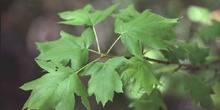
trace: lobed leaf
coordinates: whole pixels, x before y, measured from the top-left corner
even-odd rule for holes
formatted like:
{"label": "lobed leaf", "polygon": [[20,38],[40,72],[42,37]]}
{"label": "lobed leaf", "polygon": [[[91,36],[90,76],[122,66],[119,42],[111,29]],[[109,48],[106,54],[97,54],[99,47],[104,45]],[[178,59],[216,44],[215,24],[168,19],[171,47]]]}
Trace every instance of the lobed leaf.
{"label": "lobed leaf", "polygon": [[214,21],[213,19],[212,24],[213,25],[203,26],[200,28],[199,28],[198,32],[199,30],[198,34],[201,38],[207,41],[215,40],[215,38],[219,38],[220,36],[220,21]]}
{"label": "lobed leaf", "polygon": [[86,25],[93,26],[101,22],[111,15],[111,14],[119,5],[120,4],[116,4],[114,5],[113,5],[109,7],[105,10],[101,11],[100,10],[96,10],[90,5],[85,6],[85,8],[83,9],[81,9],[73,11],[67,11],[60,13],[59,14],[60,17],[66,21],[59,22],[61,23],[71,25]]}
{"label": "lobed leaf", "polygon": [[[84,106],[89,110],[90,110],[90,106],[87,99],[88,95],[87,91],[85,87],[77,75],[71,69],[67,67],[61,66],[61,64],[56,64],[52,62],[48,62],[42,61],[39,60],[38,62],[41,66],[48,65],[44,68],[52,73],[49,73],[46,74],[40,78],[25,84],[19,88],[27,91],[28,90],[32,90],[32,92],[29,98],[22,109],[33,110],[33,109],[46,110],[56,109],[57,110],[64,110],[62,109],[69,110],[73,110],[75,105],[75,97],[74,93],[76,93],[76,95],[81,96]],[[51,67],[55,65],[60,68],[56,71],[51,71],[51,69],[48,69],[49,65]]]}
{"label": "lobed leaf", "polygon": [[[140,14],[137,12],[133,10],[135,9],[131,7],[129,8],[128,8],[122,12],[116,15],[115,14],[116,19],[115,26],[115,32],[121,35],[122,39],[121,37],[122,42],[126,49],[128,49],[131,53],[132,54],[140,58],[142,47],[140,49],[140,43],[152,48],[159,49],[165,49],[166,51],[167,46],[164,40],[174,40],[174,34],[172,31],[173,26],[177,23],[177,19],[167,19],[155,14],[148,11],[145,11]],[[124,14],[124,12],[128,12],[131,11],[131,14]],[[124,18],[120,16],[126,16],[129,18]],[[133,17],[136,16],[135,18]]]}
{"label": "lobed leaf", "polygon": [[147,107],[147,110],[167,110],[166,104],[164,102],[161,94],[159,90],[158,89],[154,89],[149,95],[146,93],[139,99],[135,101],[130,104],[131,105],[129,106],[134,108],[134,110],[145,110]]}
{"label": "lobed leaf", "polygon": [[190,78],[189,76],[185,86],[185,89],[190,91],[190,94],[193,99],[195,103],[200,103],[201,106],[205,108],[209,108],[209,109],[213,107],[213,102],[210,96],[213,90],[212,89],[212,88],[204,84],[198,77],[191,75]]}
{"label": "lobed leaf", "polygon": [[177,63],[181,60],[189,59],[191,63],[195,65],[199,65],[204,64],[205,60],[206,62],[206,56],[207,58],[209,54],[209,50],[204,48],[199,48],[198,45],[194,44],[179,43],[177,44],[175,45],[177,46],[169,47],[167,52],[167,50],[161,50],[162,53],[165,57],[166,58],[170,61],[176,63]]}
{"label": "lobed leaf", "polygon": [[41,43],[37,43],[37,46],[41,53],[40,54],[37,58],[37,59],[46,60],[51,60],[55,62],[60,62],[64,60],[66,61],[70,60],[72,65],[72,68],[75,70],[79,69],[81,67],[87,62],[88,58],[88,53],[89,55],[88,49],[90,45],[94,42],[95,38],[91,27],[87,27],[82,34],[81,37],[77,37],[69,34],[63,31],[60,33],[61,37],[61,38],[55,41],[45,42]]}
{"label": "lobed leaf", "polygon": [[206,58],[209,54],[209,50],[204,48],[199,48],[198,45],[190,44],[188,45],[186,45],[186,50],[188,53],[188,57],[192,64],[196,65],[200,65],[205,63],[204,62],[206,61]]}
{"label": "lobed leaf", "polygon": [[159,82],[154,75],[151,69],[151,67],[150,63],[144,60],[141,60],[135,57],[134,57],[129,60],[130,61],[126,69],[122,72],[121,76],[123,81],[124,81],[124,85],[125,85],[131,86],[131,89],[134,94],[151,93],[154,87],[155,86],[160,84]]}
{"label": "lobed leaf", "polygon": [[[97,103],[101,102],[103,106],[107,103],[108,100],[112,101],[112,100],[114,96],[114,92],[120,93],[123,92],[122,87],[122,83],[120,77],[117,72],[116,69],[120,68],[126,61],[126,59],[122,57],[115,57],[117,58],[113,58],[104,63],[100,62],[97,62],[93,64],[87,68],[83,75],[91,75],[91,77],[88,83],[88,92],[90,96],[93,94],[95,95]],[[116,61],[116,65],[112,63]]]}
{"label": "lobed leaf", "polygon": [[134,5],[130,5],[125,9],[123,9],[119,11],[119,13],[113,15],[113,17],[117,18],[118,19],[119,19],[124,22],[128,22],[132,20],[141,14],[135,9]]}

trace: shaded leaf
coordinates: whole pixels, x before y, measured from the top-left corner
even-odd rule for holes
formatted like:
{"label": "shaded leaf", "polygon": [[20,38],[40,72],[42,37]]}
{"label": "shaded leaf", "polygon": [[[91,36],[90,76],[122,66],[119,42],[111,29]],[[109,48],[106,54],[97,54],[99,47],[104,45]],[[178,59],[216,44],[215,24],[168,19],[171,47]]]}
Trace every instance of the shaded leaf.
{"label": "shaded leaf", "polygon": [[164,57],[170,61],[170,62],[175,63],[179,63],[180,60],[184,60],[188,58],[188,55],[186,50],[180,46],[171,46],[167,49],[169,50],[161,50],[161,52],[164,56]]}
{"label": "shaded leaf", "polygon": [[201,106],[205,108],[209,108],[209,109],[213,107],[213,102],[210,96],[213,90],[212,89],[212,88],[204,84],[198,77],[191,75],[192,76],[188,77],[185,87],[185,89],[190,91],[190,94],[193,99],[195,103],[200,103]]}
{"label": "shaded leaf", "polygon": [[151,69],[151,67],[150,63],[144,60],[141,60],[135,57],[134,57],[129,60],[130,61],[126,68],[123,72],[121,76],[124,82],[124,86],[125,85],[131,86],[131,92],[134,92],[134,94],[145,93],[151,93],[151,90],[152,92],[154,86],[159,85],[159,83],[155,76],[154,75]]}
{"label": "shaded leaf", "polygon": [[94,42],[95,38],[91,27],[87,27],[82,34],[82,37],[78,37],[74,36],[62,31],[60,34],[61,36],[61,38],[55,41],[44,42],[42,43],[37,43],[37,46],[41,53],[40,54],[37,58],[37,59],[46,60],[51,60],[55,62],[60,62],[64,60],[70,60],[72,64],[72,68],[75,70],[79,69],[83,65],[87,62],[88,58],[88,47]]}
{"label": "shaded leaf", "polygon": [[199,29],[198,35],[202,38],[206,40],[206,41],[215,40],[215,38],[220,37],[220,22],[218,21],[212,21],[212,25],[204,26]]}
{"label": "shaded leaf", "polygon": [[209,50],[204,48],[199,48],[198,45],[190,44],[188,46],[187,44],[185,48],[188,53],[188,57],[192,64],[199,65],[204,64],[204,63],[206,60],[206,58],[209,54]]}
{"label": "shaded leaf", "polygon": [[204,63],[206,60],[206,58],[209,54],[209,50],[207,49],[198,47],[198,45],[194,44],[179,43],[177,44],[175,45],[177,46],[169,47],[168,50],[161,50],[161,51],[165,58],[166,58],[170,61],[175,63],[179,63],[180,59],[181,60],[189,59],[191,63],[195,65],[199,65],[204,64]]}
{"label": "shaded leaf", "polygon": [[154,89],[149,95],[145,93],[141,98],[135,101],[130,104],[131,105],[129,106],[134,108],[134,110],[147,110],[145,109],[150,110],[167,110],[167,108],[163,100],[163,98],[159,90],[158,89]]}

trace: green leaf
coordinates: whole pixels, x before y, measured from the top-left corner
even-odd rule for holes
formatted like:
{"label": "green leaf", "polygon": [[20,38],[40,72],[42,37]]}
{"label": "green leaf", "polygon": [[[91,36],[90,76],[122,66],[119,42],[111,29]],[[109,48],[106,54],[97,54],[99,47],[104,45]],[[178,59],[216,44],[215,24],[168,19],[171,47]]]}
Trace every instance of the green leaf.
{"label": "green leaf", "polygon": [[207,21],[211,18],[209,10],[205,8],[197,6],[190,6],[187,10],[187,14],[190,20],[194,22],[203,23],[207,23]]}
{"label": "green leaf", "polygon": [[[60,63],[47,61],[49,63],[45,63],[45,61],[37,60],[35,60],[40,67],[46,71],[50,73],[56,73],[58,70],[63,69],[67,69],[68,68],[63,68],[63,65],[61,64]],[[65,71],[67,70],[63,70]],[[69,71],[68,69],[67,71]]]}
{"label": "green leaf", "polygon": [[110,15],[119,5],[119,3],[116,4],[107,8],[106,10],[102,11],[97,11],[91,15],[91,18],[93,22],[93,25],[95,25],[107,18],[109,15],[110,17]]}
{"label": "green leaf", "polygon": [[220,22],[218,21],[212,21],[212,25],[204,26],[199,29],[198,35],[202,38],[207,41],[214,40],[216,39],[214,38],[220,37]]}
{"label": "green leaf", "polygon": [[[90,96],[93,94],[95,95],[97,103],[101,102],[103,106],[107,103],[108,100],[112,101],[114,95],[114,91],[118,93],[119,93],[123,92],[122,87],[122,82],[116,70],[122,66],[126,59],[122,57],[115,57],[117,58],[113,58],[104,63],[101,62],[97,62],[93,64],[86,69],[84,73],[86,73],[83,75],[91,75],[91,77],[88,83],[88,92]],[[115,62],[116,64],[116,65],[112,63]]]}
{"label": "green leaf", "polygon": [[[74,93],[79,96],[81,96],[82,102],[87,109],[89,110],[91,109],[87,98],[88,96],[87,90],[77,75],[71,69],[67,67],[63,67],[61,64],[57,64],[53,62],[48,62],[37,60],[38,64],[40,64],[45,70],[49,70],[51,72],[46,74],[40,78],[25,84],[19,88],[27,91],[28,90],[32,90],[32,92],[29,98],[22,109],[33,110],[33,109],[44,110],[50,110],[54,109],[59,110],[73,110],[75,105],[75,98]],[[48,67],[52,67],[55,66],[58,68],[56,71],[51,71],[51,68]]]}
{"label": "green leaf", "polygon": [[189,60],[190,60],[192,64],[199,65],[204,64],[204,63],[206,60],[206,58],[209,54],[209,50],[208,49],[200,48],[199,49],[198,45],[190,44],[185,46],[187,47],[185,48],[188,53]]}
{"label": "green leaf", "polygon": [[206,60],[206,58],[209,54],[209,50],[204,48],[199,48],[198,45],[194,44],[179,43],[177,44],[175,45],[177,46],[169,47],[168,50],[161,50],[161,51],[165,58],[166,58],[170,61],[176,63],[178,63],[180,59],[181,60],[189,59],[191,63],[195,65],[199,65],[204,64],[204,63]]}
{"label": "green leaf", "polygon": [[201,79],[200,79],[197,77],[193,75],[189,75],[191,76],[187,78],[189,79],[186,82],[186,84],[185,89],[190,91],[190,95],[191,95],[195,102],[196,103],[200,103],[201,106],[205,108],[209,108],[209,109],[213,107],[213,102],[210,96],[213,90],[212,89],[210,86],[204,85],[206,84],[202,82]]}
{"label": "green leaf", "polygon": [[90,45],[94,42],[95,38],[91,27],[87,27],[82,34],[82,37],[79,37],[73,36],[67,33],[62,31],[60,34],[61,36],[61,38],[55,41],[45,42],[41,43],[37,43],[37,46],[41,53],[40,54],[37,58],[37,59],[46,60],[51,60],[55,62],[60,62],[64,60],[70,60],[72,65],[72,68],[75,70],[79,69],[81,67],[86,63],[87,63],[88,57],[88,49]]}
{"label": "green leaf", "polygon": [[[164,18],[160,16],[155,14],[148,11],[145,11],[140,14],[136,14],[136,18],[132,19],[128,22],[127,23],[127,18],[124,22],[120,17],[116,19],[115,26],[115,32],[119,34],[121,34],[121,39],[124,46],[129,50],[130,50],[131,54],[136,55],[134,56],[140,57],[141,51],[142,50],[137,48],[140,44],[139,42],[149,47],[157,49],[162,49],[166,50],[167,46],[166,42],[165,44],[165,40],[167,41],[174,40],[174,34],[172,30],[173,26],[177,23],[177,19],[170,19]],[[128,41],[133,42],[128,44],[127,43]],[[138,53],[137,55],[137,51],[139,51]]]}
{"label": "green leaf", "polygon": [[66,21],[62,21],[61,23],[71,25],[86,25],[93,26],[101,22],[111,15],[111,14],[119,5],[120,4],[116,4],[114,5],[109,7],[105,10],[104,11],[96,10],[90,5],[85,6],[85,8],[83,9],[81,9],[73,11],[67,11],[60,13],[59,14],[60,17]]}
{"label": "green leaf", "polygon": [[128,22],[132,20],[138,16],[139,15],[141,14],[135,9],[134,5],[129,5],[126,9],[118,11],[120,12],[118,13],[113,15],[113,17],[117,18],[118,19],[119,19],[124,22]]}
{"label": "green leaf", "polygon": [[79,9],[81,10],[71,11],[67,11],[60,13],[59,14],[60,18],[64,19],[66,21],[59,22],[61,23],[71,25],[83,25],[87,24],[88,25],[92,25],[92,21],[91,23],[88,13],[88,11],[91,11],[89,10],[83,10]]}
{"label": "green leaf", "polygon": [[105,63],[112,66],[112,68],[116,69],[116,70],[122,67],[128,63],[128,60],[123,57],[117,57],[109,59],[109,60]]}
{"label": "green leaf", "polygon": [[167,110],[167,108],[163,100],[163,98],[159,90],[158,89],[154,89],[148,96],[148,94],[144,94],[141,98],[135,101],[130,104],[131,105],[129,106],[134,108],[134,110],[146,110],[147,107],[147,110]]}
{"label": "green leaf", "polygon": [[137,58],[142,59],[143,59],[142,50],[142,46],[139,40],[132,37],[128,35],[129,36],[123,35],[125,36],[121,38],[123,44],[131,54],[135,55]]}
{"label": "green leaf", "polygon": [[84,30],[81,36],[84,40],[83,44],[84,42],[84,47],[88,48],[93,44],[95,40],[95,36],[93,30],[93,28],[89,26],[87,26]]}
{"label": "green leaf", "polygon": [[160,84],[154,75],[154,73],[152,72],[150,63],[144,60],[141,60],[135,57],[134,57],[129,60],[130,61],[126,68],[123,72],[121,76],[124,82],[124,86],[125,85],[131,86],[131,91],[135,93],[134,94],[150,93],[153,89],[154,87],[155,86]]}
{"label": "green leaf", "polygon": [[184,60],[188,58],[188,56],[187,52],[185,48],[180,46],[171,46],[167,49],[169,50],[161,50],[161,52],[164,56],[164,57],[170,61],[170,62],[175,63],[179,63],[180,60]]}

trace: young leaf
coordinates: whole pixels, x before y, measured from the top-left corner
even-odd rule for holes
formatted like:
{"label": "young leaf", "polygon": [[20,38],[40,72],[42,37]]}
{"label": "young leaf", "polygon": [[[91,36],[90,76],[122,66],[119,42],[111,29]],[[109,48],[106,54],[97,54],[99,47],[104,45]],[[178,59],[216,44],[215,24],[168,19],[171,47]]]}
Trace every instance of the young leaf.
{"label": "young leaf", "polygon": [[186,90],[189,90],[190,91],[190,95],[191,95],[195,102],[196,103],[200,103],[201,106],[205,108],[209,108],[209,109],[213,107],[213,102],[210,96],[212,91],[213,91],[211,87],[205,85],[198,77],[191,75],[188,79],[186,83],[186,87],[185,85]]}
{"label": "young leaf", "polygon": [[154,89],[149,95],[145,93],[141,98],[136,101],[130,104],[132,105],[129,105],[135,109],[133,110],[146,110],[147,107],[147,110],[167,110],[167,108],[164,102],[161,94],[159,90],[158,89]]}
{"label": "young leaf", "polygon": [[[124,22],[120,17],[116,19],[115,26],[115,32],[119,34],[121,34],[122,39],[121,39],[123,44],[128,50],[132,50],[131,53],[132,54],[137,56],[138,57],[136,52],[133,51],[137,49],[133,49],[138,47],[136,46],[140,45],[139,41],[140,42],[145,45],[156,49],[166,49],[167,46],[164,40],[174,40],[174,34],[172,31],[173,26],[177,23],[177,19],[170,19],[164,18],[158,15],[152,13],[148,11],[144,11],[135,18],[128,22]],[[126,42],[130,40],[132,40],[133,43],[131,43],[127,44]],[[141,50],[136,50],[139,51]],[[143,53],[138,53],[141,54]]]}
{"label": "young leaf", "polygon": [[93,26],[101,22],[105,19],[110,16],[110,15],[119,5],[120,4],[116,4],[114,5],[109,7],[105,10],[104,11],[94,10],[94,8],[90,5],[85,6],[85,8],[83,9],[81,9],[73,11],[67,11],[60,13],[59,14],[60,17],[66,21],[64,21],[60,23],[71,25],[86,25]]}
{"label": "young leaf", "polygon": [[[60,110],[73,110],[74,108],[75,102],[74,93],[75,93],[82,98],[82,102],[87,109],[90,110],[90,106],[87,98],[88,96],[87,90],[79,78],[70,68],[66,67],[64,67],[60,64],[59,64],[52,62],[47,62],[38,60],[37,62],[47,71],[49,70],[51,73],[46,74],[40,78],[25,84],[19,88],[27,91],[28,90],[32,90],[31,96],[29,98],[26,102],[23,108],[24,109],[31,110],[35,109],[44,110],[49,110],[53,109]],[[55,71],[51,71],[51,69],[47,67],[52,67],[55,65],[58,69]]]}
{"label": "young leaf", "polygon": [[[126,61],[126,59],[122,57],[115,57],[117,58],[113,58],[104,63],[100,62],[97,62],[88,67],[84,73],[86,73],[83,75],[91,75],[91,79],[89,81],[88,85],[88,89],[89,95],[90,95],[94,94],[96,98],[97,103],[101,102],[103,106],[107,103],[108,100],[112,101],[114,95],[114,91],[118,93],[123,92],[122,87],[122,83],[120,77],[116,71],[116,69],[120,68]],[[113,62],[116,62],[116,64],[113,64]]]}
{"label": "young leaf", "polygon": [[143,93],[149,93],[153,90],[153,86],[158,85],[160,84],[154,75],[151,69],[151,67],[150,63],[144,60],[141,60],[135,57],[134,57],[129,60],[130,61],[127,67],[123,72],[121,76],[123,80],[125,85],[131,86],[131,90],[136,94]]}
{"label": "young leaf", "polygon": [[88,58],[88,50],[89,46],[93,43],[95,38],[91,27],[87,27],[82,34],[82,37],[76,37],[66,33],[62,31],[60,34],[61,34],[61,38],[55,41],[46,42],[42,43],[37,43],[37,46],[41,53],[40,54],[37,58],[37,59],[46,60],[51,60],[55,62],[60,62],[64,60],[70,60],[72,64],[72,68],[75,70],[79,69],[81,67],[87,62]]}

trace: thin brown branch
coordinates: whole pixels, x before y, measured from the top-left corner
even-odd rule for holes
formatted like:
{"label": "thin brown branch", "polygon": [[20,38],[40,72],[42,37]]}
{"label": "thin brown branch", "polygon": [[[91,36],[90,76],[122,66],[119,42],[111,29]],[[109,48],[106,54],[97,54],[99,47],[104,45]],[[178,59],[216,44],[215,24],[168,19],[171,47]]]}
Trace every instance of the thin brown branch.
{"label": "thin brown branch", "polygon": [[[191,71],[196,71],[210,69],[210,70],[219,71],[220,67],[220,66],[218,67],[215,65],[220,65],[220,61],[216,63],[216,62],[212,64],[206,65],[199,65],[187,64],[175,63],[168,61],[160,60],[147,57],[144,57],[145,60],[158,63],[159,64],[167,65],[174,64],[179,65],[178,67],[174,69],[174,71],[178,71],[179,69]],[[132,57],[130,56],[125,56],[125,58],[129,59]]]}
{"label": "thin brown branch", "polygon": [[181,67],[181,65],[177,65],[179,66],[172,71],[174,72],[178,71]]}

